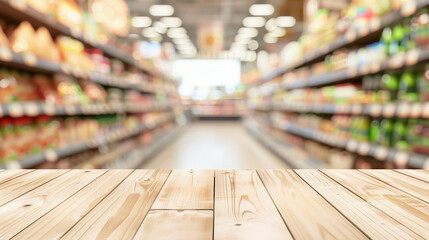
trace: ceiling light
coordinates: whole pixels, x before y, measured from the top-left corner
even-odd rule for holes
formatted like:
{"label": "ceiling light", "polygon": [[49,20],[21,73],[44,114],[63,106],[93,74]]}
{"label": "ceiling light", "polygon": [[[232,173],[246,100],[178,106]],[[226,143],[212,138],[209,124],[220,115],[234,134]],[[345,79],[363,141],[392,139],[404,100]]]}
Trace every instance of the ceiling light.
{"label": "ceiling light", "polygon": [[139,35],[134,33],[130,33],[128,36],[129,39],[138,39],[139,37]]}
{"label": "ceiling light", "polygon": [[250,38],[256,37],[258,33],[258,30],[255,28],[249,28],[243,27],[239,29],[238,34],[244,36],[246,36]]}
{"label": "ceiling light", "polygon": [[255,50],[259,47],[259,43],[255,40],[251,40],[248,44],[248,48],[251,50]]}
{"label": "ceiling light", "polygon": [[264,26],[265,22],[265,18],[261,17],[247,17],[243,19],[243,25],[246,27],[260,27]]}
{"label": "ceiling light", "polygon": [[180,38],[187,37],[186,32],[187,31],[183,28],[172,28],[167,31],[167,33],[168,37],[173,38]]}
{"label": "ceiling light", "polygon": [[149,9],[150,14],[154,16],[170,16],[174,14],[174,8],[170,5],[152,5]]}
{"label": "ceiling light", "polygon": [[189,38],[174,38],[173,41],[175,44],[187,44],[192,43]]}
{"label": "ceiling light", "polygon": [[236,43],[247,44],[248,44],[251,39],[247,38],[243,38],[239,36],[241,35],[237,35],[234,40],[235,40]]}
{"label": "ceiling light", "polygon": [[132,17],[131,21],[131,25],[136,28],[140,28],[149,27],[152,23],[152,19],[146,16],[135,16],[137,17]]}
{"label": "ceiling light", "polygon": [[249,9],[250,14],[256,16],[268,16],[273,14],[275,9],[274,8],[271,4],[253,4]]}
{"label": "ceiling light", "polygon": [[272,18],[270,19],[266,22],[265,27],[267,31],[271,31],[275,29],[277,27],[276,18]]}
{"label": "ceiling light", "polygon": [[290,16],[281,16],[276,18],[276,22],[277,26],[282,27],[291,27],[295,25],[296,23],[296,21],[294,17]]}
{"label": "ceiling light", "polygon": [[265,34],[263,39],[265,43],[276,43],[278,39],[276,39],[278,38],[269,34]]}
{"label": "ceiling light", "polygon": [[252,62],[256,61],[256,59],[257,55],[255,51],[247,51],[246,54],[246,61]]}
{"label": "ceiling light", "polygon": [[162,22],[158,21],[153,24],[153,29],[154,27],[155,31],[161,34],[163,34],[167,31],[167,27],[166,24],[165,24]]}
{"label": "ceiling light", "polygon": [[155,30],[153,27],[149,27],[142,30],[142,32],[143,36],[147,38],[153,38],[159,36],[159,35]]}
{"label": "ceiling light", "polygon": [[182,24],[182,20],[180,18],[176,17],[164,17],[159,20],[164,23],[168,28],[176,28],[181,26]]}
{"label": "ceiling light", "polygon": [[149,41],[154,42],[161,42],[162,40],[162,36],[158,34],[157,36],[149,38]]}
{"label": "ceiling light", "polygon": [[271,34],[269,35],[276,37],[281,37],[285,35],[286,34],[286,30],[283,28],[278,27],[268,33]]}

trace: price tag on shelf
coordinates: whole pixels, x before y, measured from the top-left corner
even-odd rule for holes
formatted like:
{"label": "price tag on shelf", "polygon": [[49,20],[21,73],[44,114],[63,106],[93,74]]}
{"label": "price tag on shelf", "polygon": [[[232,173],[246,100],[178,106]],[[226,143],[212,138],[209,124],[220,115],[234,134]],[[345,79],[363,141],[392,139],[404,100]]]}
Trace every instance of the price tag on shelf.
{"label": "price tag on shelf", "polygon": [[414,103],[413,105],[412,103],[410,117],[413,118],[419,118],[423,110],[423,105],[420,103]]}
{"label": "price tag on shelf", "polygon": [[6,47],[2,46],[0,46],[0,60],[4,61],[5,62],[9,62],[13,59],[13,55],[10,49]]}
{"label": "price tag on shelf", "polygon": [[56,109],[54,105],[49,104],[45,104],[43,107],[43,112],[47,115],[51,116],[55,115],[56,111]]}
{"label": "price tag on shelf", "polygon": [[33,54],[29,53],[23,55],[23,61],[25,64],[29,66],[33,66],[37,65],[38,61],[37,57]]}
{"label": "price tag on shelf", "polygon": [[419,60],[419,51],[417,49],[413,49],[413,50],[408,51],[405,56],[405,63],[407,66],[411,66],[417,64]]}
{"label": "price tag on shelf", "polygon": [[371,19],[370,23],[370,27],[371,31],[378,31],[376,30],[380,29],[381,23],[380,24],[380,19],[378,18],[375,18]]}
{"label": "price tag on shelf", "polygon": [[373,104],[371,105],[370,106],[370,115],[373,117],[379,117],[381,115],[382,111],[382,105],[378,104]]}
{"label": "price tag on shelf", "polygon": [[82,34],[82,31],[80,29],[76,28],[71,28],[70,30],[70,34],[75,38],[79,38],[77,39],[81,38]]}
{"label": "price tag on shelf", "polygon": [[352,107],[352,114],[356,115],[360,115],[362,113],[363,109],[362,105],[360,104],[354,104]]}
{"label": "price tag on shelf", "polygon": [[378,160],[383,161],[387,159],[388,153],[388,149],[386,147],[380,146],[376,149],[374,157]]}
{"label": "price tag on shelf", "polygon": [[73,105],[66,105],[65,107],[65,111],[67,115],[76,115],[76,113],[77,111],[75,106]]}
{"label": "price tag on shelf", "polygon": [[356,38],[356,32],[352,29],[351,29],[347,31],[345,35],[346,40],[349,42],[351,42],[355,40]]}
{"label": "price tag on shelf", "polygon": [[355,152],[356,151],[358,146],[358,142],[357,142],[354,140],[349,140],[346,145],[346,149],[351,152]]}
{"label": "price tag on shelf", "polygon": [[389,61],[389,67],[395,69],[403,67],[405,63],[405,54],[403,53],[396,53]]}
{"label": "price tag on shelf", "polygon": [[46,161],[50,162],[54,162],[58,160],[59,157],[58,156],[57,152],[53,150],[47,150],[45,153],[45,157]]}
{"label": "price tag on shelf", "polygon": [[400,168],[404,168],[407,167],[408,159],[409,159],[409,155],[405,152],[397,152],[394,157],[394,161],[396,165]]}
{"label": "price tag on shelf", "polygon": [[398,111],[397,113],[398,117],[403,118],[405,118],[409,116],[411,110],[411,106],[407,103],[401,103],[398,107]]}
{"label": "price tag on shelf", "polygon": [[9,169],[21,169],[23,168],[21,164],[17,161],[12,161],[14,162],[10,162],[6,164],[6,168]]}
{"label": "price tag on shelf", "polygon": [[417,9],[417,4],[416,0],[406,0],[408,1],[404,1],[401,10],[401,15],[405,17],[408,16],[409,16],[415,13]]}
{"label": "price tag on shelf", "polygon": [[24,105],[24,109],[25,115],[32,117],[36,116],[40,114],[39,111],[39,110],[38,106],[34,103],[29,103]]}
{"label": "price tag on shelf", "polygon": [[366,25],[361,25],[363,26],[359,27],[358,32],[359,36],[362,37],[363,37],[369,34],[370,30],[368,26]]}
{"label": "price tag on shelf", "polygon": [[423,107],[422,113],[422,117],[427,118],[429,118],[429,102],[426,102]]}
{"label": "price tag on shelf", "polygon": [[380,62],[376,61],[378,62],[373,62],[375,63],[370,64],[370,69],[371,73],[377,73],[381,70],[381,66]]}
{"label": "price tag on shelf", "polygon": [[22,11],[26,9],[27,7],[26,1],[24,0],[9,0],[9,4],[13,7]]}
{"label": "price tag on shelf", "polygon": [[367,143],[360,143],[358,146],[357,152],[361,155],[366,156],[368,155],[370,149],[370,145]]}
{"label": "price tag on shelf", "polygon": [[393,117],[395,113],[396,107],[396,105],[392,103],[389,103],[385,105],[383,111],[383,116],[389,118]]}
{"label": "price tag on shelf", "polygon": [[8,111],[10,116],[15,117],[22,117],[24,114],[23,108],[21,104],[17,103],[13,103],[9,105],[8,106]]}
{"label": "price tag on shelf", "polygon": [[427,158],[424,163],[423,165],[423,169],[424,169],[428,170],[429,168],[429,158]]}

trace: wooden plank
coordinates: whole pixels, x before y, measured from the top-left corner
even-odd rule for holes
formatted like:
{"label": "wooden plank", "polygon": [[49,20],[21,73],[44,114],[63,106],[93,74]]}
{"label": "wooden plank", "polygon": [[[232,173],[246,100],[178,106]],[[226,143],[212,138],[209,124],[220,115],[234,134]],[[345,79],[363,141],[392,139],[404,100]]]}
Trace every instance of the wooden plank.
{"label": "wooden plank", "polygon": [[214,170],[173,170],[162,189],[151,209],[213,209],[214,181]]}
{"label": "wooden plank", "polygon": [[214,239],[218,240],[223,239],[244,239],[248,240],[255,239],[292,239],[292,237],[258,176],[256,171],[252,170],[220,170],[215,172],[215,210]]}
{"label": "wooden plank", "polygon": [[396,171],[409,176],[419,179],[426,182],[429,182],[429,171],[425,170],[420,170],[402,169],[397,169],[399,170],[394,170]]}
{"label": "wooden plank", "polygon": [[28,173],[34,171],[32,170],[16,169],[18,170],[4,170],[1,172],[0,173],[0,184],[1,184],[10,180]]}
{"label": "wooden plank", "polygon": [[302,178],[322,196],[328,201],[349,220],[369,237],[372,239],[384,239],[388,240],[395,239],[401,240],[406,239],[423,239],[411,230],[400,224],[395,220],[359,197],[317,170],[295,170],[298,174]]}
{"label": "wooden plank", "polygon": [[81,219],[99,203],[129,175],[131,174],[132,170],[116,170],[112,171],[109,171],[95,180],[52,210],[15,236],[13,239],[58,239],[62,236],[74,225]]}
{"label": "wooden plank", "polygon": [[362,170],[362,172],[382,181],[389,185],[399,189],[415,197],[419,198],[429,204],[429,183],[425,182],[401,173],[389,170]]}
{"label": "wooden plank", "polygon": [[134,238],[136,240],[191,240],[211,240],[213,235],[213,210],[150,210]]}
{"label": "wooden plank", "polygon": [[295,239],[367,239],[367,237],[308,185],[292,170],[257,170],[263,182],[274,201],[283,218]]}
{"label": "wooden plank", "polygon": [[107,239],[130,239],[134,237],[146,214],[149,210],[171,170],[136,170],[127,178],[112,192],[90,212],[63,236],[63,239],[98,239],[102,240]]}
{"label": "wooden plank", "polygon": [[29,192],[1,207],[0,208],[0,236],[4,239],[9,239],[15,235],[68,198],[106,171],[102,170],[91,171],[85,170],[74,170],[68,172],[36,189]]}
{"label": "wooden plank", "polygon": [[361,172],[354,170],[322,170],[322,171],[360,197],[398,221],[421,236],[429,236],[429,205],[425,202],[411,196],[376,179],[370,177]]}
{"label": "wooden plank", "polygon": [[0,206],[2,206],[24,194],[46,183],[67,172],[69,170],[38,170],[12,179],[0,185]]}

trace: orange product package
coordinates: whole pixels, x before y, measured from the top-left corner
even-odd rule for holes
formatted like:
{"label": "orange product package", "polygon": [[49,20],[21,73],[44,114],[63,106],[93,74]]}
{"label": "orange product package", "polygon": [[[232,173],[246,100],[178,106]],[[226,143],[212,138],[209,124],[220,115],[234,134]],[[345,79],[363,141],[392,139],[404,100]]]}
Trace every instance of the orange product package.
{"label": "orange product package", "polygon": [[26,21],[24,21],[14,30],[10,38],[10,42],[12,50],[17,53],[23,54],[32,53],[34,54],[34,48],[33,43],[35,36],[35,31],[31,25],[31,24]]}

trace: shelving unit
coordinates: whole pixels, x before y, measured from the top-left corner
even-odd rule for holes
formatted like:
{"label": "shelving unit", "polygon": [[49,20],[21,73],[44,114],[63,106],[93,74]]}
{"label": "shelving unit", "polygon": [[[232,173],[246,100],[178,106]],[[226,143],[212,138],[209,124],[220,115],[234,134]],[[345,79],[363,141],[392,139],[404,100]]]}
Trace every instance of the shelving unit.
{"label": "shelving unit", "polygon": [[[392,25],[402,20],[406,16],[412,15],[412,14],[422,8],[429,6],[429,0],[416,0],[415,12],[408,12],[405,8],[398,11],[393,11],[385,15],[378,21],[371,22],[373,23],[360,29],[351,29],[342,36],[338,38],[333,42],[315,51],[306,54],[302,61],[296,63],[292,66],[286,66],[280,67],[252,84],[253,87],[269,81],[276,77],[303,66],[309,65],[322,60],[326,56],[336,50],[352,46],[367,44],[379,39],[384,28]],[[297,85],[291,87],[301,88],[306,86]],[[426,51],[426,59],[428,54]]]}
{"label": "shelving unit", "polygon": [[[97,72],[90,72],[72,67],[65,63],[55,63],[40,59],[31,54],[18,54],[4,47],[0,47],[0,66],[36,73],[51,74],[61,74],[94,82],[106,87],[111,87],[123,90],[135,90],[152,96],[150,103],[136,102],[94,102],[84,105],[53,105],[42,102],[20,102],[4,104],[0,104],[0,117],[18,118],[25,117],[35,117],[45,115],[59,117],[75,117],[87,115],[91,116],[108,115],[119,115],[120,117],[135,114],[161,112],[171,112],[170,117],[153,124],[142,124],[132,129],[124,128],[115,130],[86,141],[79,142],[56,149],[49,149],[41,154],[33,155],[11,162],[0,164],[0,169],[9,168],[33,168],[40,164],[47,162],[52,162],[112,143],[120,142],[169,123],[175,123],[178,105],[170,98],[177,93],[177,87],[175,81],[164,74],[155,71],[146,67],[132,58],[130,54],[123,52],[115,47],[109,45],[96,42],[83,33],[74,30],[62,24],[52,17],[39,12],[25,5],[20,5],[20,1],[0,0],[0,15],[8,21],[19,23],[26,20],[34,27],[45,27],[54,38],[60,36],[67,36],[82,42],[86,47],[99,49],[108,57],[119,60],[132,69],[138,69],[143,74],[161,79],[167,84],[157,85],[147,82],[142,78],[140,84],[132,84],[119,76],[102,74]],[[163,138],[153,140],[146,151],[153,151],[163,146],[167,140]],[[159,95],[168,97],[167,101],[154,101]]]}
{"label": "shelving unit", "polygon": [[26,6],[21,6],[13,1],[7,0],[0,0],[0,14],[16,21],[29,21],[33,26],[38,27],[42,26],[47,28],[51,34],[55,36],[60,35],[68,36],[80,41],[86,45],[95,48],[102,50],[106,55],[119,60],[127,64],[138,68],[148,74],[161,77],[165,80],[172,81],[169,77],[165,76],[160,73],[156,73],[152,70],[145,68],[140,65],[128,54],[124,53],[112,46],[97,43],[93,41],[80,32],[74,31],[68,27],[60,23],[53,18]]}
{"label": "shelving unit", "polygon": [[0,164],[0,169],[28,168],[31,168],[46,161],[52,162],[62,158],[66,157],[89,150],[89,149],[93,149],[106,144],[109,143],[121,141],[139,134],[146,131],[153,129],[166,123],[173,121],[173,116],[167,119],[154,124],[148,125],[141,125],[133,129],[122,129],[113,131],[107,134],[101,135],[92,140],[78,143],[68,146],[57,149],[48,150],[41,154],[31,156],[12,162],[5,164]]}
{"label": "shelving unit", "polygon": [[[256,101],[249,101],[247,105],[251,112],[247,119],[264,117],[260,122],[266,126],[278,129],[302,138],[307,139],[338,150],[346,151],[352,154],[377,160],[381,162],[391,162],[400,167],[429,168],[429,156],[421,154],[383,146],[368,142],[340,138],[335,135],[325,133],[317,129],[313,129],[290,122],[284,122],[280,124],[274,124],[269,115],[274,112],[280,112],[286,115],[290,113],[306,113],[314,115],[335,115],[366,116],[375,119],[390,119],[394,120],[419,119],[429,119],[429,102],[408,102],[400,101],[384,103],[354,104],[356,103],[345,104],[325,103],[287,100],[290,102],[274,100],[273,95],[279,91],[287,91],[297,89],[308,89],[360,81],[364,76],[388,72],[399,73],[406,69],[412,69],[419,65],[429,62],[429,47],[425,46],[402,53],[398,53],[377,64],[370,63],[354,67],[349,64],[346,68],[316,75],[311,75],[302,79],[295,79],[288,83],[283,83],[281,76],[288,73],[324,60],[324,58],[335,51],[354,46],[361,47],[379,40],[384,28],[392,26],[422,9],[429,6],[429,0],[415,0],[408,3],[400,10],[388,13],[360,29],[349,29],[344,35],[315,51],[307,52],[301,61],[296,61],[293,65],[280,67],[250,85],[249,89],[261,87],[257,92],[252,92]],[[269,148],[276,153],[275,144],[270,143]],[[409,8],[411,4],[415,4],[414,8]],[[261,138],[260,133],[256,137]],[[266,139],[264,145],[268,144]]]}

